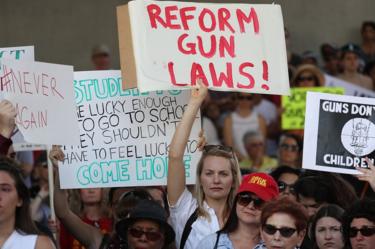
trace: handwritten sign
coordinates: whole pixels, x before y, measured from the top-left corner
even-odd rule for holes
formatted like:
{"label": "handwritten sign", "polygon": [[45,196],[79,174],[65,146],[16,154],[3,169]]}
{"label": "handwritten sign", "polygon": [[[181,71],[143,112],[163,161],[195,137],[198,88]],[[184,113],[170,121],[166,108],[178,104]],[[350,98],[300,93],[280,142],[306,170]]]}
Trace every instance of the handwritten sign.
{"label": "handwritten sign", "polygon": [[12,47],[0,48],[0,59],[8,59],[21,60],[34,61],[34,46],[25,46],[21,47]]}
{"label": "handwritten sign", "polygon": [[16,123],[18,128],[22,133],[27,142],[39,144],[57,144],[70,145],[79,143],[79,131],[77,118],[75,114],[75,108],[73,85],[73,67],[69,66],[37,62],[8,60],[2,60],[2,67],[0,73],[1,90],[5,99],[10,100],[17,110]]}
{"label": "handwritten sign", "polygon": [[[198,78],[202,78],[204,84],[215,90],[254,92],[266,94],[289,94],[289,85],[283,20],[280,5],[218,4],[180,2],[167,1],[138,0],[129,2],[128,6],[118,6],[118,18],[120,49],[123,75],[125,79],[125,88],[132,86],[135,80],[140,92],[190,87],[195,85]],[[127,21],[125,15],[129,12],[130,23],[122,23]],[[126,39],[126,35],[131,33],[132,41]],[[135,63],[125,62],[135,58]],[[125,47],[124,42],[133,42]],[[127,29],[126,25],[131,26],[131,30]]]}
{"label": "handwritten sign", "polygon": [[308,92],[307,96],[303,160],[303,168],[323,171],[352,174],[358,174],[358,171],[353,167],[357,165],[360,167],[366,168],[365,156],[374,161],[375,157],[375,121],[375,100],[371,98],[358,97],[327,94]]}
{"label": "handwritten sign", "polygon": [[291,96],[282,96],[282,105],[283,109],[282,118],[282,129],[286,130],[291,129],[304,129],[305,114],[306,100],[306,95],[308,91],[317,92],[337,94],[344,94],[344,89],[340,87],[312,87],[308,88],[291,88]]}
{"label": "handwritten sign", "polygon": [[375,98],[375,92],[356,85],[352,83],[343,80],[326,74],[325,77],[325,84],[326,86],[335,87],[341,87],[345,89],[345,95],[355,96],[360,97],[368,97]]}
{"label": "handwritten sign", "polygon": [[[77,113],[80,125],[80,146],[64,147],[65,159],[59,167],[61,184],[61,188],[85,188],[100,187],[162,185],[166,184],[169,145],[177,125],[181,119],[190,96],[190,91],[175,90],[171,91],[160,91],[149,93],[141,93],[136,89],[122,90],[121,86],[122,82],[120,71],[75,72],[74,88],[76,93]],[[189,141],[186,145],[184,160],[186,171],[187,182],[191,184],[195,183],[195,170],[200,156],[197,150],[197,138],[200,128],[200,117],[196,118]]]}

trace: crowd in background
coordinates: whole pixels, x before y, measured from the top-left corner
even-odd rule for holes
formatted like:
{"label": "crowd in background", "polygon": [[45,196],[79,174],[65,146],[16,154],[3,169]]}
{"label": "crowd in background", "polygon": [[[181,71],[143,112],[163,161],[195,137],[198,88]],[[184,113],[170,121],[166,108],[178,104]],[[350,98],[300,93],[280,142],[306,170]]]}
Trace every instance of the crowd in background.
{"label": "crowd in background", "polygon": [[[11,138],[15,130],[15,110],[11,103],[6,101],[0,101],[0,152],[3,156],[0,160],[0,248],[59,248],[63,249],[132,248],[187,248],[247,248],[251,249],[272,248],[337,248],[370,249],[375,247],[375,168],[369,160],[369,169],[358,169],[363,174],[355,176],[305,170],[301,169],[303,148],[303,130],[281,130],[282,109],[279,96],[208,91],[201,83],[198,88],[194,89],[183,118],[176,130],[170,145],[167,186],[66,190],[60,189],[57,167],[58,161],[65,158],[60,148],[55,147],[48,153],[55,170],[54,205],[58,220],[52,220],[49,196],[47,157],[46,151],[22,152],[13,152]],[[350,43],[340,46],[329,43],[321,44],[321,56],[307,50],[300,56],[290,51],[291,34],[285,29],[290,81],[291,87],[312,87],[325,85],[324,73],[336,77],[371,91],[375,90],[375,22],[363,22],[359,33],[362,38],[362,44],[358,45]],[[183,153],[195,118],[200,108],[202,114],[204,134],[200,136],[201,159],[197,166],[197,180],[194,186],[186,186]],[[92,60],[97,70],[110,69],[110,54],[107,46],[101,45],[93,49]]]}

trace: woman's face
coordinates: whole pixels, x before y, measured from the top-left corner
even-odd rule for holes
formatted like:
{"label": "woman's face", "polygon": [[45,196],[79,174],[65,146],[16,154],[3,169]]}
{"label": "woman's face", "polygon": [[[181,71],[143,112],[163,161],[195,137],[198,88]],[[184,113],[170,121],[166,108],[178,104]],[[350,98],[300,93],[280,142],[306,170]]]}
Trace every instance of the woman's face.
{"label": "woman's face", "polygon": [[246,192],[238,194],[236,206],[236,212],[239,222],[240,222],[247,225],[260,225],[261,208],[264,203],[259,197],[252,193]]}
{"label": "woman's face", "polygon": [[127,232],[127,237],[129,249],[141,249],[145,248],[150,249],[159,249],[163,248],[165,237],[164,233],[161,230],[159,224],[150,220],[138,220],[131,226],[129,228]]}
{"label": "woman's face", "polygon": [[230,163],[229,159],[223,157],[215,156],[207,156],[204,160],[203,168],[200,175],[200,179],[204,194],[206,199],[211,199],[218,200],[227,199],[228,196],[233,185],[233,177]]}
{"label": "woman's face", "polygon": [[344,248],[344,241],[342,231],[341,223],[335,219],[331,217],[322,217],[317,221],[315,229],[315,233],[316,243],[319,249],[340,249]]}
{"label": "woman's face", "polygon": [[249,108],[253,106],[254,98],[255,97],[251,94],[245,93],[237,93],[236,98],[238,105],[239,108]]}
{"label": "woman's face", "polygon": [[300,87],[314,87],[318,85],[317,81],[316,83],[316,78],[312,72],[308,71],[303,71],[297,78],[297,86]]}
{"label": "woman's face", "polygon": [[299,147],[297,141],[294,139],[289,137],[285,137],[281,142],[279,145],[279,160],[281,164],[286,165],[293,166],[298,162],[299,156]]}
{"label": "woman's face", "polygon": [[[261,228],[261,234],[262,238],[266,245],[267,249],[293,249],[301,244],[305,234],[305,231],[297,232],[294,218],[287,214],[283,213],[275,213],[270,216],[267,220],[265,225]],[[278,228],[280,230],[274,230]]]}
{"label": "woman's face", "polygon": [[6,172],[4,171],[0,171],[0,223],[1,223],[15,217],[16,209],[18,207],[22,206],[22,201],[19,197],[16,188],[14,179]]}
{"label": "woman's face", "polygon": [[85,204],[96,204],[101,202],[102,198],[102,189],[100,188],[90,188],[86,189],[80,189],[80,193],[82,202]]}
{"label": "woman's face", "polygon": [[298,179],[298,175],[290,173],[285,173],[281,174],[277,181],[279,188],[280,196],[281,198],[286,197],[290,199],[291,200],[296,201],[297,199],[296,194],[294,190],[294,185],[295,183]]}

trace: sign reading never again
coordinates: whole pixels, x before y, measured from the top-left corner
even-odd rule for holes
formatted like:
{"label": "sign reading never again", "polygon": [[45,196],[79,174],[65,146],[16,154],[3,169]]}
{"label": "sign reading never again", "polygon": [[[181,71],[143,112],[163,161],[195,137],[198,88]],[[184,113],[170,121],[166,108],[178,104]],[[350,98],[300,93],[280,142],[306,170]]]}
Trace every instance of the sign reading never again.
{"label": "sign reading never again", "polygon": [[348,96],[342,96],[323,94],[318,95],[313,93],[308,93],[307,110],[304,149],[303,167],[311,169],[342,173],[358,173],[353,166],[368,167],[364,157],[367,157],[373,162],[375,157],[375,123],[375,101],[372,99]]}
{"label": "sign reading never again", "polygon": [[[185,108],[190,97],[190,91],[160,91],[149,93],[140,93],[137,89],[121,90],[122,79],[119,71],[98,71],[94,72],[81,72],[75,73],[74,87],[77,106],[77,114],[80,125],[80,147],[64,147],[65,159],[59,167],[61,188],[81,188],[127,186],[166,185],[169,144],[178,123],[181,119]],[[196,117],[190,137],[186,147],[184,160],[187,182],[191,184],[195,183],[195,167],[201,154],[197,150],[197,139],[200,128],[200,117]]]}

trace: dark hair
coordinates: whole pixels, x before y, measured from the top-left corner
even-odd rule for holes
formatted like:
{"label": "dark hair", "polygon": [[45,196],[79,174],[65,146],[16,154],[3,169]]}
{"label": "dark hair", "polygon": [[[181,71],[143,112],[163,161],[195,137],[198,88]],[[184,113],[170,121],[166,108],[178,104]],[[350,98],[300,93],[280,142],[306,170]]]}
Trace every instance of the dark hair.
{"label": "dark hair", "polygon": [[373,21],[364,21],[362,24],[361,29],[361,33],[363,33],[366,28],[369,27],[371,27],[375,32],[375,22]]}
{"label": "dark hair", "polygon": [[357,218],[364,218],[375,224],[375,200],[365,199],[356,202],[350,207],[348,208],[344,214],[343,226],[344,238],[346,239],[346,243],[350,246],[350,241],[349,232],[350,226],[353,220]]}
{"label": "dark hair", "polygon": [[367,75],[370,75],[371,70],[375,67],[375,60],[371,60],[373,61],[368,62],[365,67],[364,69],[364,73]]}
{"label": "dark hair", "polygon": [[298,150],[300,153],[303,149],[303,142],[300,137],[294,134],[292,134],[287,132],[280,134],[279,145],[284,139],[288,138],[293,139],[297,144],[298,146]]}
{"label": "dark hair", "polygon": [[308,232],[309,237],[314,244],[314,249],[319,249],[317,245],[316,246],[316,241],[315,230],[317,223],[321,218],[328,217],[334,218],[336,220],[341,223],[342,228],[344,209],[334,204],[329,204],[321,207],[318,211],[313,217],[310,224],[309,229],[309,234]]}
{"label": "dark hair", "polygon": [[39,232],[35,225],[35,224],[32,220],[30,213],[30,197],[29,192],[23,180],[22,175],[20,171],[20,167],[15,161],[5,157],[0,156],[0,171],[6,172],[14,180],[17,193],[18,197],[22,200],[22,204],[20,207],[16,207],[15,220],[15,229],[22,232],[26,234],[39,234]]}
{"label": "dark hair", "polygon": [[[306,172],[305,174],[300,176],[294,186],[297,196],[301,195],[308,198],[313,198],[316,202],[320,203],[324,203],[335,204],[345,209],[349,207],[357,198],[354,188],[340,176],[336,174],[328,173],[319,173]],[[345,195],[341,194],[345,192]]]}
{"label": "dark hair", "polygon": [[287,198],[277,199],[266,203],[262,210],[261,217],[261,226],[264,227],[269,217],[276,213],[281,213],[286,214],[290,216],[294,219],[297,231],[299,232],[307,228],[308,221],[308,217],[307,213],[305,209],[301,204]]}
{"label": "dark hair", "polygon": [[300,169],[289,167],[291,166],[283,165],[280,166],[273,170],[270,174],[277,182],[281,175],[286,173],[293,174],[299,177],[300,173]]}

